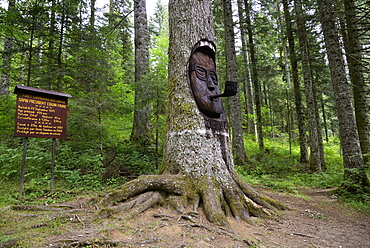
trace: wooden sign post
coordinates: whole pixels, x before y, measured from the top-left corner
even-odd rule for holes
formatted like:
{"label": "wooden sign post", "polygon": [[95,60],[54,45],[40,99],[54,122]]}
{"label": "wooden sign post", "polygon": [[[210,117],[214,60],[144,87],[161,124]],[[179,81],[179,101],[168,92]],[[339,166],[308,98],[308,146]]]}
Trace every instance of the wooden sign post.
{"label": "wooden sign post", "polygon": [[53,138],[52,156],[51,181],[50,186],[52,192],[54,187],[54,167],[55,147],[56,139],[66,139],[67,115],[67,107],[68,99],[72,95],[25,86],[16,85],[14,92],[17,94],[17,99],[15,125],[15,130],[14,135],[17,137],[24,137],[24,149],[22,163],[21,177],[19,199],[21,199],[23,188],[24,174],[28,137],[45,138]]}

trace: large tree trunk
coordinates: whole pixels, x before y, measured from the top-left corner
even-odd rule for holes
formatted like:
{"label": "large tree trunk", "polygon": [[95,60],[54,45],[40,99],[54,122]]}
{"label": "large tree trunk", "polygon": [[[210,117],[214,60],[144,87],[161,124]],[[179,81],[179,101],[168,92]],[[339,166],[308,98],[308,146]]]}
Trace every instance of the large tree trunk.
{"label": "large tree trunk", "polygon": [[348,188],[348,190],[356,192],[359,186],[362,188],[370,185],[364,167],[364,163],[360,146],[359,138],[357,130],[349,85],[346,77],[345,68],[340,45],[338,32],[336,28],[332,3],[328,0],[318,0],[318,6],[320,17],[320,21],[322,26],[326,47],[329,63],[330,72],[335,96],[337,113],[338,117],[340,136],[340,140],[343,153],[344,166],[345,170],[344,175],[345,181],[343,186]]}
{"label": "large tree trunk", "polygon": [[359,134],[360,144],[364,160],[365,163],[370,162],[370,156],[365,156],[365,154],[370,154],[370,126],[369,113],[368,90],[363,76],[362,55],[362,48],[359,41],[359,35],[357,31],[355,13],[356,12],[355,5],[353,0],[343,0],[345,9],[346,31],[344,41],[346,53],[346,57],[348,62],[349,73],[352,85],[353,85],[354,103],[356,119],[356,123]]}
{"label": "large tree trunk", "polygon": [[[225,36],[226,54],[227,76],[227,81],[238,81],[237,64],[236,57],[235,44],[233,18],[232,12],[231,1],[229,0],[224,0],[223,3],[224,18]],[[230,107],[232,138],[232,145],[233,151],[235,155],[235,162],[238,164],[243,164],[247,161],[247,157],[245,152],[244,143],[244,138],[242,126],[242,119],[240,103],[240,97],[238,93],[237,95],[230,97]]]}
{"label": "large tree trunk", "polygon": [[312,171],[320,171],[326,168],[324,155],[323,148],[320,144],[322,143],[322,138],[320,121],[318,119],[318,110],[315,93],[315,89],[311,67],[310,56],[307,37],[302,8],[300,0],[294,0],[295,7],[297,20],[298,34],[301,51],[302,61],[302,68],[304,80],[306,97],[307,109],[307,115],[309,131],[310,143],[310,167]]}
{"label": "large tree trunk", "polygon": [[[195,94],[187,77],[190,66],[189,60],[193,46],[200,40],[206,38],[214,41],[213,19],[211,8],[211,1],[186,0],[182,1],[170,0],[169,8],[170,41],[169,52],[169,99],[166,142],[163,165],[160,176],[144,176],[128,183],[119,190],[112,191],[101,201],[101,205],[109,206],[102,211],[103,215],[133,208],[133,215],[156,204],[163,205],[183,213],[190,206],[196,211],[201,204],[209,221],[219,225],[228,226],[227,216],[233,216],[237,219],[249,221],[251,216],[261,216],[269,214],[269,210],[277,208],[285,208],[280,204],[265,196],[259,194],[241,179],[235,171],[230,145],[228,128],[224,110],[218,118],[206,116],[197,105]],[[124,199],[135,197],[130,201]],[[116,202],[121,203],[113,206]]]}
{"label": "large tree trunk", "polygon": [[305,122],[305,113],[304,115],[305,110],[303,105],[302,96],[299,79],[298,72],[298,65],[296,53],[295,48],[295,43],[293,34],[292,21],[291,15],[290,15],[288,2],[287,0],[283,0],[284,15],[286,24],[286,30],[289,48],[289,57],[291,66],[292,76],[293,83],[294,87],[295,107],[297,115],[297,119],[299,135],[300,153],[300,163],[309,163],[308,154],[308,149],[306,133]]}
{"label": "large tree trunk", "polygon": [[153,139],[151,129],[151,118],[150,114],[151,110],[149,99],[149,90],[148,79],[144,77],[149,71],[149,34],[147,21],[146,4],[146,0],[134,1],[134,16],[135,38],[135,105],[133,126],[131,136],[131,140],[141,144],[148,145],[151,141]]}

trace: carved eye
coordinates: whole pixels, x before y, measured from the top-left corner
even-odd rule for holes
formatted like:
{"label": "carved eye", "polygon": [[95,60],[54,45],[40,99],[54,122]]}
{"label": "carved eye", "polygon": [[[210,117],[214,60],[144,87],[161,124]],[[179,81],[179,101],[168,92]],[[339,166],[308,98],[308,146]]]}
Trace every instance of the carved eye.
{"label": "carved eye", "polygon": [[214,84],[218,85],[217,79],[217,75],[214,71],[210,71],[206,69],[205,68],[200,66],[196,66],[195,69],[196,76],[201,80],[203,81],[207,81],[209,77],[210,77]]}
{"label": "carved eye", "polygon": [[211,78],[213,82],[213,83],[217,85],[218,84],[217,77],[216,73],[212,71],[209,71],[209,75]]}
{"label": "carved eye", "polygon": [[207,70],[205,68],[197,66],[196,69],[196,74],[198,78],[202,80],[206,80],[207,78]]}

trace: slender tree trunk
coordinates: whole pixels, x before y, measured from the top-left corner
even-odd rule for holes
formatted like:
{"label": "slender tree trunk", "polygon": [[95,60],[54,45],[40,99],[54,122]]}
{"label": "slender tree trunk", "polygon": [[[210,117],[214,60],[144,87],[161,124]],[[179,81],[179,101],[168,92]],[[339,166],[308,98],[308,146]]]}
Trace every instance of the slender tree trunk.
{"label": "slender tree trunk", "polygon": [[298,73],[298,66],[296,53],[295,48],[295,43],[293,33],[292,22],[292,18],[289,11],[288,0],[283,0],[284,13],[286,25],[286,29],[289,48],[289,56],[291,67],[292,77],[294,88],[295,107],[297,115],[297,120],[299,137],[300,151],[300,163],[309,163],[308,152],[308,148],[306,132],[305,123],[305,113],[304,115],[305,110],[303,105],[302,96]]}
{"label": "slender tree trunk", "polygon": [[[46,89],[51,90],[52,90],[52,86],[54,77],[55,69],[56,69],[54,65],[55,63],[54,50],[54,44],[56,37],[55,38],[56,22],[56,16],[55,12],[56,6],[55,0],[51,1],[50,25],[49,29],[48,46],[47,54],[48,68],[48,75],[46,75],[47,82],[46,83]],[[60,74],[59,70],[57,74]]]}
{"label": "slender tree trunk", "polygon": [[358,187],[370,186],[364,167],[364,163],[361,150],[358,133],[356,125],[349,84],[348,84],[345,72],[345,68],[340,45],[338,32],[335,23],[332,4],[330,0],[318,0],[318,6],[322,28],[324,36],[328,58],[333,87],[335,96],[339,127],[341,145],[343,153],[344,167],[345,168],[344,175],[345,183],[344,181],[343,187],[347,188],[349,191],[356,192]]}
{"label": "slender tree trunk", "polygon": [[[283,61],[282,62],[283,65],[286,84],[286,90],[285,88],[286,97],[287,117],[286,115],[287,130],[289,141],[289,149],[291,155],[292,143],[292,137],[293,123],[291,120],[293,119],[293,115],[291,112],[291,106],[290,102],[291,96],[290,98],[291,79],[290,66],[289,68],[288,56],[286,40],[282,38],[282,47],[281,56]],[[282,21],[279,13],[279,24],[280,28],[282,25]],[[280,30],[281,33],[283,33],[282,27]],[[279,4],[278,7],[279,9]]]}
{"label": "slender tree trunk", "polygon": [[248,123],[248,134],[256,134],[255,115],[254,107],[255,107],[253,99],[254,99],[250,72],[250,68],[247,47],[247,42],[246,38],[247,36],[246,32],[245,17],[245,12],[243,8],[243,0],[238,0],[238,9],[240,28],[241,35],[242,49],[243,56],[245,68],[245,74],[244,87],[243,87],[246,106],[246,110]]}
{"label": "slender tree trunk", "polygon": [[[32,20],[30,36],[28,51],[28,60],[27,67],[28,65],[27,72],[27,86],[30,86],[32,70],[33,49],[34,35],[34,24],[36,20],[36,13],[34,13],[33,17],[32,15]],[[38,3],[33,3],[36,4]]]}
{"label": "slender tree trunk", "polygon": [[59,46],[58,44],[58,48],[57,63],[59,73],[57,79],[57,83],[56,87],[55,87],[57,91],[60,91],[61,89],[63,77],[63,72],[62,74],[63,67],[62,58],[63,48],[64,32],[66,15],[65,10],[66,7],[64,2],[64,0],[62,4],[63,6],[62,15],[60,23]]}
{"label": "slender tree trunk", "polygon": [[252,73],[252,80],[254,91],[256,112],[257,128],[257,133],[259,148],[260,150],[264,150],[264,146],[262,126],[261,97],[262,99],[261,87],[258,79],[257,66],[257,62],[254,42],[253,39],[253,35],[250,14],[251,16],[250,5],[250,4],[248,0],[244,0],[244,2],[246,13],[246,25],[248,32],[248,44],[250,52],[251,59]]}
{"label": "slender tree trunk", "polygon": [[[269,87],[265,85],[265,92],[266,106],[267,106],[269,110],[269,114],[271,130],[271,137],[275,137],[275,133],[274,126],[275,126],[274,119],[274,113],[272,105],[270,90],[270,88]],[[282,123],[284,123],[284,118],[282,118]],[[284,128],[281,129],[284,130]],[[283,124],[282,126],[284,126]]]}
{"label": "slender tree trunk", "polygon": [[291,120],[292,120],[291,114],[292,116],[291,109],[291,108],[289,100],[289,93],[287,89],[286,91],[286,98],[287,116],[287,125],[288,129],[289,145],[289,150],[290,156],[292,153],[292,128],[293,124]]}
{"label": "slender tree trunk", "polygon": [[113,13],[114,9],[114,6],[115,0],[109,0],[109,13]]}
{"label": "slender tree trunk", "polygon": [[134,16],[135,38],[135,106],[133,126],[131,136],[131,140],[144,145],[148,145],[154,139],[151,131],[151,109],[149,99],[149,86],[145,77],[149,70],[149,36],[147,20],[146,5],[146,0],[136,0],[134,6]]}
{"label": "slender tree trunk", "polygon": [[344,37],[344,42],[348,64],[350,79],[353,86],[354,102],[356,121],[360,142],[362,152],[365,163],[370,162],[370,126],[369,113],[370,111],[368,97],[368,90],[363,76],[362,59],[362,48],[359,41],[359,36],[357,31],[355,14],[356,10],[354,0],[343,0],[344,4],[345,12],[346,31]]}
{"label": "slender tree trunk", "polygon": [[12,55],[11,49],[12,51],[13,38],[7,37],[4,42],[4,49],[3,56],[2,71],[0,89],[0,95],[7,95],[9,94],[10,80],[10,67]]}
{"label": "slender tree trunk", "polygon": [[300,44],[302,60],[302,68],[304,80],[306,97],[307,109],[307,115],[309,131],[310,143],[310,167],[312,171],[320,171],[326,169],[324,155],[322,147],[320,145],[320,138],[322,143],[321,127],[320,122],[317,118],[318,116],[318,110],[316,101],[315,90],[312,72],[311,67],[310,56],[306,31],[306,29],[303,17],[302,5],[300,0],[294,0],[297,22],[299,42]]}
{"label": "slender tree trunk", "polygon": [[[9,94],[10,80],[10,67],[12,55],[13,39],[12,37],[6,37],[4,43],[3,57],[2,68],[2,72],[0,86],[0,95],[7,95]],[[9,1],[8,4],[8,12],[12,12],[14,9],[15,5],[15,1]]]}
{"label": "slender tree trunk", "polygon": [[95,8],[96,0],[90,0],[90,1],[90,28],[92,32],[95,28]]}
{"label": "slender tree trunk", "polygon": [[329,142],[328,130],[327,121],[325,106],[325,103],[323,99],[323,95],[321,93],[320,100],[321,106],[323,118],[324,125],[325,135],[326,142]]}
{"label": "slender tree trunk", "polygon": [[[235,46],[234,30],[231,0],[223,0],[224,21],[225,33],[226,54],[227,76],[227,81],[233,81],[237,82],[238,80],[237,66]],[[242,117],[240,103],[240,96],[238,92],[235,96],[230,97],[230,107],[232,135],[232,143],[233,151],[235,155],[235,160],[237,164],[244,164],[247,159],[244,146],[244,138],[242,126]]]}

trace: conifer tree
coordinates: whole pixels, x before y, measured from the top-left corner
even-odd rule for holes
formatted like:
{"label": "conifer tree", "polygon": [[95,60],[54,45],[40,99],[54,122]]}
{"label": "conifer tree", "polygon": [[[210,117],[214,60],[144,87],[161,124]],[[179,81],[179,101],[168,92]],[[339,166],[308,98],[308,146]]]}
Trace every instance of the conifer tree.
{"label": "conifer tree", "polygon": [[149,100],[148,81],[146,76],[149,72],[149,35],[146,10],[146,0],[134,1],[134,8],[135,46],[135,104],[134,119],[131,138],[134,142],[145,145],[149,145],[152,139],[151,126],[151,109]]}
{"label": "conifer tree", "polygon": [[[231,2],[230,0],[223,0],[224,23],[225,31],[226,58],[227,72],[227,81],[238,81],[237,60],[236,61],[235,40],[234,33],[233,16]],[[242,126],[242,118],[240,102],[240,96],[238,93],[237,95],[230,97],[230,108],[232,135],[232,143],[233,151],[235,155],[235,160],[237,164],[244,164],[247,159],[244,146],[244,138]]]}
{"label": "conifer tree", "polygon": [[358,133],[356,125],[350,90],[345,72],[346,72],[340,46],[338,30],[336,28],[332,2],[328,0],[317,0],[318,6],[319,16],[322,27],[329,62],[330,72],[332,80],[333,89],[335,94],[336,106],[339,124],[339,133],[341,145],[343,153],[344,169],[344,180],[343,187],[353,193],[359,193],[363,189],[370,186],[370,183],[365,171]]}

